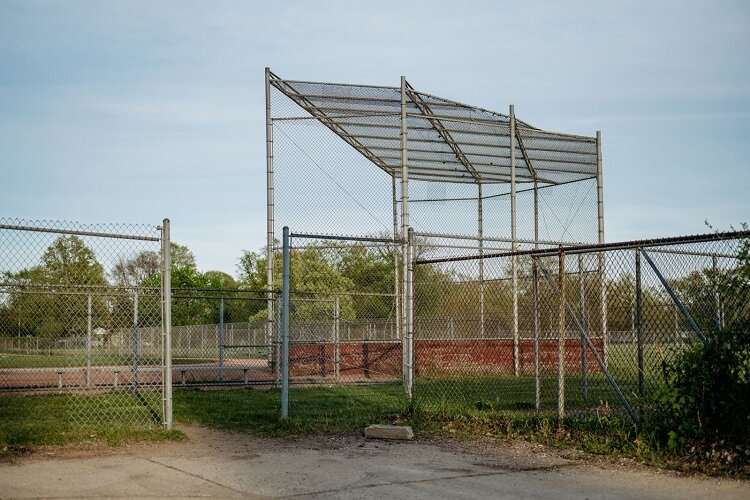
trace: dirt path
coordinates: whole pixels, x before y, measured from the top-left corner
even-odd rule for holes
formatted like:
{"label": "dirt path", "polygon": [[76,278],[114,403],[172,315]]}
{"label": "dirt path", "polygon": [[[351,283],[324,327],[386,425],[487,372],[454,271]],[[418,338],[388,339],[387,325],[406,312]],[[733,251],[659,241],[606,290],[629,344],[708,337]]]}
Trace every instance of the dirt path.
{"label": "dirt path", "polygon": [[115,449],[83,445],[68,448],[42,450],[0,466],[0,498],[79,498],[83,497],[158,498],[212,497],[277,498],[423,498],[433,500],[444,498],[594,498],[717,499],[750,498],[750,483],[699,477],[681,477],[631,465],[608,462],[594,464],[574,453],[565,454],[526,443],[470,444],[448,441],[417,440],[413,442],[367,441],[357,436],[325,436],[270,439],[197,427],[182,427],[190,437],[188,443],[138,444]]}

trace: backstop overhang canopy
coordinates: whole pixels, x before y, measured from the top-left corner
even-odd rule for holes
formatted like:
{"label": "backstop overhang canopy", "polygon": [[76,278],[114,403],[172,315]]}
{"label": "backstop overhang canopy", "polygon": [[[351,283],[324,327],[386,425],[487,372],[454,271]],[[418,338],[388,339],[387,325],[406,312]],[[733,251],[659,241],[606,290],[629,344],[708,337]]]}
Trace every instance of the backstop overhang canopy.
{"label": "backstop overhang canopy", "polygon": [[[511,116],[416,91],[407,81],[405,88],[408,167],[408,178],[423,181],[484,184],[511,183],[511,152],[515,152],[515,182],[555,185],[595,178],[597,174],[597,138],[544,131],[515,118],[515,144],[511,147]],[[308,113],[305,117],[277,117],[273,120],[308,118],[319,121],[378,167],[395,178],[401,177],[401,143],[402,89],[398,87],[313,82],[283,79],[270,72],[270,84]]]}

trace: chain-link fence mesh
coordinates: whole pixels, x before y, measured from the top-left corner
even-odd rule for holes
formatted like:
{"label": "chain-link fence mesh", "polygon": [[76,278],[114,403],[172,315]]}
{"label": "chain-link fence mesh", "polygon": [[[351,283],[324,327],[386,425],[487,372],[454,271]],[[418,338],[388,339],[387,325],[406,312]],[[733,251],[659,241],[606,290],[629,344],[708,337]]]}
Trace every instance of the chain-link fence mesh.
{"label": "chain-link fence mesh", "polygon": [[[436,97],[413,89],[405,80],[400,87],[342,84],[284,80],[267,70],[269,246],[275,269],[267,285],[276,290],[281,285],[279,236],[283,225],[297,233],[291,261],[290,378],[292,385],[323,383],[370,383],[382,380],[402,380],[409,353],[404,349],[406,321],[405,232],[409,226],[418,232],[416,258],[436,258],[532,248],[536,245],[598,241],[599,236],[597,181],[600,159],[598,138],[545,132],[507,115]],[[500,276],[478,296],[466,277],[462,299],[452,298],[455,307],[488,308],[483,320],[454,317],[441,305],[415,302],[414,332],[433,332],[424,337],[438,357],[450,346],[440,344],[440,338],[479,324],[463,341],[467,345],[477,340],[507,342],[500,334],[509,319],[498,314],[505,297],[498,292],[508,284]],[[445,276],[423,267],[416,270],[418,285],[434,294]],[[510,348],[526,352],[527,344],[511,341]],[[366,308],[373,301],[390,306]]]}
{"label": "chain-link fence mesh", "polygon": [[71,420],[84,423],[131,423],[137,425],[155,425],[163,422],[163,341],[161,277],[162,265],[160,228],[146,225],[85,225],[64,222],[0,219],[0,392],[57,393]]}
{"label": "chain-link fence mesh", "polygon": [[723,328],[739,315],[746,314],[750,297],[747,283],[741,283],[738,257],[747,244],[746,233],[681,238],[659,244],[646,242],[608,246],[577,247],[504,254],[485,258],[445,257],[448,249],[438,258],[418,258],[414,267],[414,339],[416,385],[414,391],[416,404],[442,411],[461,412],[471,409],[489,409],[515,414],[584,415],[626,411],[636,418],[641,404],[666,378],[666,368],[684,346],[700,341],[703,332]]}
{"label": "chain-link fence mesh", "polygon": [[395,267],[398,263],[393,242],[329,238],[323,239],[299,234],[293,236],[290,263],[289,358],[290,407],[292,412],[304,414],[329,411],[324,405],[315,404],[310,389],[314,386],[336,387],[335,397],[346,398],[354,405],[358,404],[357,395],[363,386],[400,386],[383,389],[403,400],[404,394],[401,388],[403,358],[397,299],[394,277]]}
{"label": "chain-link fence mesh", "polygon": [[[545,132],[518,120],[512,129],[510,116],[431,96],[407,87],[402,115],[401,88],[283,80],[270,73],[269,88],[269,138],[272,145],[269,160],[269,215],[273,220],[273,233],[278,240],[282,225],[304,233],[391,237],[404,239],[401,217],[407,202],[410,227],[423,234],[479,236],[510,246],[514,222],[516,243],[542,241],[573,243],[598,241],[597,178],[599,156],[597,138]],[[406,158],[409,191],[402,192],[402,153]],[[515,197],[516,221],[511,217]],[[402,144],[402,124],[407,138]]]}
{"label": "chain-link fence mesh", "polygon": [[[282,225],[288,225],[299,232],[368,235],[393,234],[392,208],[392,178],[319,121],[313,119],[293,101],[274,88],[271,93],[273,114],[274,154],[275,220],[281,222],[275,226],[275,234],[280,237]],[[398,125],[398,116],[365,116],[361,118],[353,117],[349,120],[355,124],[359,122],[390,127]]]}
{"label": "chain-link fence mesh", "polygon": [[237,385],[270,387],[275,384],[273,349],[273,339],[266,320],[267,292],[237,289],[177,289],[172,292],[172,352],[174,383],[175,387]]}

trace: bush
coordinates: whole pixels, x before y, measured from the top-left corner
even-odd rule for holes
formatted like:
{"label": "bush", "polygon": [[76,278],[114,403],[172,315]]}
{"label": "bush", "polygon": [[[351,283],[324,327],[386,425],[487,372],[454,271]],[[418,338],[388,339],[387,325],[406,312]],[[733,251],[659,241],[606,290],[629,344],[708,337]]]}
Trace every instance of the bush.
{"label": "bush", "polygon": [[707,343],[699,343],[681,352],[666,370],[667,382],[656,394],[657,411],[646,417],[646,427],[654,431],[658,440],[674,451],[690,445],[732,447],[738,445],[745,448],[749,443],[750,429],[750,345],[747,330],[728,329],[707,333]]}
{"label": "bush", "polygon": [[656,394],[656,411],[645,413],[644,430],[653,432],[658,441],[674,451],[688,446],[700,449],[734,449],[747,458],[750,448],[750,239],[745,238],[741,241],[737,268],[722,277],[718,285],[728,324],[723,329],[704,332],[706,343],[699,342],[680,352],[665,369],[665,383]]}

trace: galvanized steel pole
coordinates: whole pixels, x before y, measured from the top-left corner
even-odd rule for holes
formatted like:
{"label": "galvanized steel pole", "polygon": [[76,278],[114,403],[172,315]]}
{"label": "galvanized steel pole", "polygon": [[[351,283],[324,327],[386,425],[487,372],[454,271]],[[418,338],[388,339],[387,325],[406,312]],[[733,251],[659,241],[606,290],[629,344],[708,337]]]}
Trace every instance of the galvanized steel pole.
{"label": "galvanized steel pole", "polygon": [[338,383],[340,380],[340,299],[338,295],[336,295],[334,301],[334,330],[333,334],[334,338],[334,367],[335,379]]}
{"label": "galvanized steel pole", "polygon": [[[603,187],[602,159],[601,140],[601,131],[596,131],[596,160],[597,168],[596,172],[597,196],[598,243],[603,245],[605,241],[604,226]],[[604,361],[606,366],[609,358],[609,341],[607,319],[607,286],[606,282],[605,257],[605,253],[599,253],[599,260],[600,292],[600,299],[602,334]]]}
{"label": "galvanized steel pole", "polygon": [[[510,123],[510,155],[511,183],[511,248],[513,252],[517,251],[517,226],[516,197],[516,168],[515,157],[516,127],[514,111],[514,106],[510,105],[509,111]],[[517,258],[514,254],[511,259],[512,271],[512,299],[513,304],[512,317],[513,351],[514,373],[517,377],[520,373],[519,337],[518,298],[517,265]]]}
{"label": "galvanized steel pole", "polygon": [[[533,285],[534,307],[534,362],[535,384],[535,408],[537,412],[540,410],[541,402],[540,356],[539,344],[540,340],[540,318],[538,288],[539,271],[536,259],[533,259],[532,263],[533,267]],[[534,249],[539,249],[539,229],[538,206],[538,183],[535,178],[533,191],[534,197]]]}
{"label": "galvanized steel pole", "polygon": [[484,305],[484,266],[483,253],[484,249],[483,240],[483,203],[482,186],[481,182],[478,182],[478,231],[479,261],[479,305],[480,327],[480,337],[484,338],[485,328]]}
{"label": "galvanized steel pole", "polygon": [[596,131],[596,157],[597,169],[596,173],[597,189],[597,209],[598,231],[598,243],[604,243],[604,219],[603,196],[603,182],[602,163],[601,140],[601,131]]}
{"label": "galvanized steel pole", "polygon": [[712,257],[713,288],[714,296],[715,318],[715,325],[717,329],[723,328],[723,324],[721,311],[720,294],[719,290],[718,261],[717,255],[713,254]]}
{"label": "galvanized steel pole", "polygon": [[409,400],[411,401],[413,397],[413,392],[415,369],[415,363],[413,321],[413,303],[414,295],[413,282],[414,278],[413,274],[414,248],[414,236],[413,229],[409,227],[407,236],[408,240],[407,265],[407,281],[406,288],[407,292],[406,313],[406,322],[407,326],[406,330],[407,340],[407,364],[408,372],[406,392]]}
{"label": "galvanized steel pole", "polygon": [[266,268],[267,303],[266,328],[266,342],[269,348],[269,364],[272,363],[273,323],[273,308],[274,304],[273,295],[274,225],[274,178],[273,155],[273,131],[271,109],[270,67],[265,67],[265,92],[266,132],[266,162],[267,184],[266,194],[267,214]]}
{"label": "galvanized steel pole", "polygon": [[635,250],[635,314],[636,337],[638,380],[639,395],[643,396],[645,392],[643,357],[642,330],[642,285],[641,262],[641,250],[639,248]]}
{"label": "galvanized steel pole", "polygon": [[[172,304],[171,279],[171,268],[170,219],[163,219],[161,239],[162,243],[162,307],[163,315],[162,319],[163,329],[163,385],[164,403],[163,407],[164,417],[164,425],[167,430],[172,430],[172,366],[171,339],[172,315],[171,308]],[[137,293],[135,297],[136,309],[137,313]]]}
{"label": "galvanized steel pole", "polygon": [[275,331],[275,383],[276,387],[281,387],[281,382],[280,376],[281,370],[281,315],[282,307],[281,305],[282,301],[280,296],[275,300],[276,314],[276,320],[274,329]]}
{"label": "galvanized steel pole", "polygon": [[283,420],[288,418],[289,366],[289,323],[290,263],[290,252],[289,229],[286,225],[283,229],[282,277],[282,380],[281,403],[281,416]]}
{"label": "galvanized steel pole", "polygon": [[559,316],[558,359],[558,417],[561,423],[565,415],[565,340],[566,332],[565,309],[566,300],[565,297],[565,254],[561,247],[559,251],[559,260],[558,264],[559,282],[558,287],[560,292],[559,297]]}
{"label": "galvanized steel pole", "polygon": [[86,387],[91,387],[91,376],[92,354],[91,350],[92,320],[92,299],[91,294],[88,294],[87,301],[87,330],[86,353]]}
{"label": "galvanized steel pole", "polygon": [[132,382],[133,391],[137,393],[138,383],[138,378],[139,344],[140,340],[139,337],[138,320],[139,322],[138,316],[139,302],[138,304],[139,295],[137,290],[134,295],[133,314],[133,341],[132,364],[131,368],[132,372],[131,382]]}
{"label": "galvanized steel pole", "polygon": [[586,309],[585,284],[585,279],[583,259],[583,254],[578,254],[578,261],[579,298],[581,322],[580,339],[581,365],[582,385],[582,393],[584,401],[588,402],[588,384],[587,363],[586,330],[587,332]]}
{"label": "galvanized steel pole", "polygon": [[393,220],[393,238],[394,244],[393,248],[394,296],[396,316],[396,337],[403,342],[402,332],[403,312],[401,308],[401,299],[400,292],[401,288],[400,284],[399,259],[399,250],[397,242],[400,239],[399,236],[398,205],[395,169],[391,177],[392,190]]}
{"label": "galvanized steel pole", "polygon": [[[401,227],[402,249],[402,270],[403,314],[402,318],[403,322],[402,330],[405,338],[409,336],[408,313],[408,294],[407,290],[408,282],[410,241],[408,235],[409,224],[408,181],[408,138],[406,78],[401,75],[401,115],[400,119],[401,177]],[[411,397],[411,388],[409,378],[409,357],[408,346],[402,346],[404,383],[407,396]]]}
{"label": "galvanized steel pole", "polygon": [[219,343],[219,371],[220,369],[219,377],[220,381],[224,381],[224,353],[225,339],[224,316],[224,301],[223,296],[220,300],[219,309],[219,326],[218,324],[219,333],[218,337]]}

